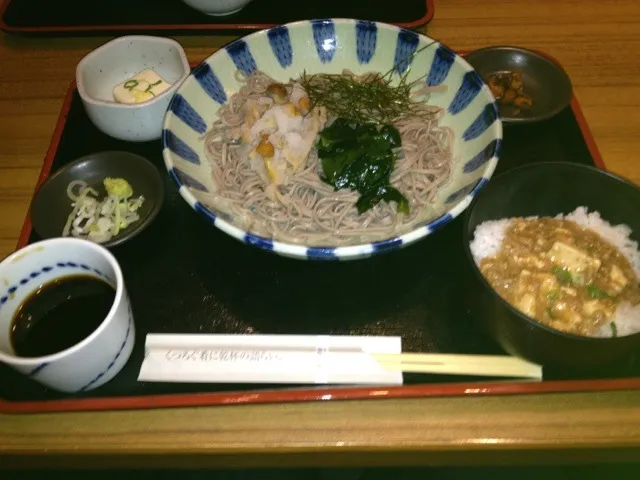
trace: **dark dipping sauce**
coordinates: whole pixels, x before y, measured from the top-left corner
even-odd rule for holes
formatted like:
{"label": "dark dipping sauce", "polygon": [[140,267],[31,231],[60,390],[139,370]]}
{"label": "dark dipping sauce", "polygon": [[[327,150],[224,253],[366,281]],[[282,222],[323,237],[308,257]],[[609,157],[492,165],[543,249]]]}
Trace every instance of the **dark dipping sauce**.
{"label": "dark dipping sauce", "polygon": [[113,304],[115,297],[115,290],[111,285],[96,277],[85,275],[74,275],[58,278],[45,284],[28,296],[14,315],[11,332],[11,341],[16,357],[40,357],[60,352],[77,344],[94,332],[106,318]]}

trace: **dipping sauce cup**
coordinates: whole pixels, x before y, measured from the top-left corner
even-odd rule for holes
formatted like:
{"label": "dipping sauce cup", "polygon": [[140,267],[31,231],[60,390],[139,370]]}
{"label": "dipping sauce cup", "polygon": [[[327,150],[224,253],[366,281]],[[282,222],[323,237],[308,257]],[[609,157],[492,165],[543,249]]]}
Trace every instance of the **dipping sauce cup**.
{"label": "dipping sauce cup", "polygon": [[[46,386],[59,391],[76,393],[94,389],[108,382],[124,367],[130,356],[134,346],[135,330],[131,306],[124,284],[122,272],[114,256],[105,248],[88,241],[71,238],[55,238],[32,244],[12,254],[0,263],[0,360],[21,373]],[[114,302],[104,319],[93,332],[77,343],[62,351],[41,357],[17,357],[11,338],[14,319],[18,310],[31,295],[43,286],[60,278],[80,275],[91,277],[104,281],[115,289]]]}

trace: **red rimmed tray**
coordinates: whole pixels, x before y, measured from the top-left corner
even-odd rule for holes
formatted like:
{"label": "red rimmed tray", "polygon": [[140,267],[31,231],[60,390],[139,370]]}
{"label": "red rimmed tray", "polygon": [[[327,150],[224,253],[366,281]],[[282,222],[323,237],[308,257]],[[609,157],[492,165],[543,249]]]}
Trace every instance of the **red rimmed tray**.
{"label": "red rimmed tray", "polygon": [[[4,366],[0,367],[0,412],[23,413],[126,409],[312,401],[450,396],[530,394],[537,393],[640,389],[640,362],[635,357],[627,359],[614,369],[593,372],[591,377],[578,378],[563,372],[546,371],[543,382],[508,382],[444,376],[405,376],[405,385],[398,387],[353,387],[317,386],[296,388],[260,385],[203,385],[136,383],[145,332],[185,332],[238,333],[248,325],[259,333],[343,334],[347,333],[403,335],[405,350],[465,353],[497,353],[500,349],[475,329],[472,314],[460,302],[442,300],[448,298],[445,282],[414,277],[419,288],[439,289],[428,297],[396,290],[391,308],[384,303],[362,306],[365,312],[359,312],[358,303],[377,294],[366,291],[349,299],[357,305],[339,318],[325,321],[326,312],[312,313],[300,304],[295,312],[280,311],[271,316],[251,307],[273,293],[240,295],[228,273],[237,274],[241,283],[250,280],[255,269],[271,268],[282,286],[290,285],[289,276],[312,273],[325,283],[324,274],[338,267],[348,283],[357,278],[364,283],[372,271],[382,271],[428,261],[436,275],[442,268],[430,251],[448,248],[457,237],[460,224],[455,222],[419,244],[398,252],[359,262],[348,262],[340,266],[322,265],[284,259],[247,247],[219,232],[193,213],[180,197],[166,174],[167,204],[152,227],[137,240],[113,251],[123,267],[139,332],[136,350],[126,368],[113,381],[97,390],[78,396],[67,396],[47,391]],[[522,163],[557,159],[604,166],[577,100],[573,98],[570,107],[552,120],[533,126],[506,128],[499,171]],[[99,132],[89,123],[73,83],[67,93],[37,185],[63,164],[87,153],[105,149],[125,149],[147,156],[159,169],[164,170],[159,142],[136,144],[114,141]],[[161,256],[163,242],[178,242],[185,237],[202,238],[189,245],[193,250],[214,244],[223,246],[224,255],[192,258],[187,253],[179,266],[168,263],[158,270],[136,264],[136,250],[141,247]],[[37,240],[27,217],[17,247]],[[174,279],[167,284],[155,279],[160,272]],[[188,236],[170,233],[177,228],[193,233]],[[175,294],[176,277],[186,286]],[[163,309],[169,310],[162,320],[153,317]],[[237,262],[230,266],[223,257],[233,257]],[[201,299],[203,293],[215,297],[212,301]],[[213,267],[224,274],[216,280]],[[217,316],[221,319],[216,325],[209,324]],[[233,313],[222,313],[221,306]],[[448,270],[458,267],[446,264]],[[168,296],[166,306],[160,303]],[[201,271],[196,263],[204,263]]]}
{"label": "red rimmed tray", "polygon": [[96,0],[90,9],[78,8],[75,0],[6,0],[0,7],[0,29],[8,33],[34,35],[94,35],[160,32],[173,35],[258,30],[293,21],[314,18],[354,18],[389,23],[406,28],[417,28],[429,22],[434,16],[434,0],[402,0],[395,2],[384,0],[369,0],[364,10],[360,2],[345,2],[341,0],[325,0],[321,2],[309,2],[294,0],[278,0],[278,2],[255,0],[239,12],[230,16],[214,17],[205,15],[189,7],[178,0],[155,0],[152,10],[144,3],[130,2],[126,0]]}

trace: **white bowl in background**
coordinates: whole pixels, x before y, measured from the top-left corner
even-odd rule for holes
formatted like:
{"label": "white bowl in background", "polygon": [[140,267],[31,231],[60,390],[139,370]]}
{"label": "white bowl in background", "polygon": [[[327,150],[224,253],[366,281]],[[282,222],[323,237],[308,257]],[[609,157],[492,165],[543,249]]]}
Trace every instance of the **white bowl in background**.
{"label": "white bowl in background", "polygon": [[195,9],[205,14],[213,16],[219,16],[230,15],[239,11],[253,0],[181,0],[186,4]]}
{"label": "white bowl in background", "polygon": [[[110,41],[90,53],[79,62],[76,69],[76,81],[78,91],[88,115],[97,128],[108,135],[118,139],[138,142],[158,139],[161,135],[163,118],[172,97],[180,85],[191,72],[185,52],[179,43],[167,38],[148,36],[123,36]],[[152,99],[138,104],[127,104],[117,103],[113,97],[113,88],[144,69],[152,69],[173,86]]]}

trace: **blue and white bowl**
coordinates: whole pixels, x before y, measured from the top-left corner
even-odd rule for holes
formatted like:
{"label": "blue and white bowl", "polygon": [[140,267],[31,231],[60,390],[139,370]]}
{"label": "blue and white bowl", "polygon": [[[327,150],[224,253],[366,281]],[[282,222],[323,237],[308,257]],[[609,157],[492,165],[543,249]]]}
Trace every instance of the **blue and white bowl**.
{"label": "blue and white bowl", "polygon": [[[496,168],[502,140],[502,127],[495,99],[480,77],[466,61],[446,47],[425,36],[386,24],[346,19],[327,19],[296,22],[257,32],[235,41],[206,59],[183,83],[172,100],[164,120],[162,140],[164,160],[169,173],[179,186],[181,195],[193,209],[203,215],[218,228],[242,242],[286,256],[310,260],[345,259],[360,258],[406,246],[434,232],[462,213],[491,176]],[[456,160],[451,180],[440,192],[423,223],[408,233],[378,242],[336,247],[332,245],[314,247],[281,242],[255,235],[234,225],[233,219],[209,206],[216,190],[205,154],[203,136],[217,117],[217,111],[241,86],[234,76],[238,68],[248,75],[258,69],[283,83],[304,73],[341,73],[345,67],[358,74],[374,71],[387,72],[397,65],[400,75],[409,69],[408,80],[422,78],[430,86],[447,85],[446,93],[432,93],[429,103],[444,108],[447,112],[440,122],[454,131],[454,156]],[[412,56],[410,55],[428,44],[433,44]]]}

